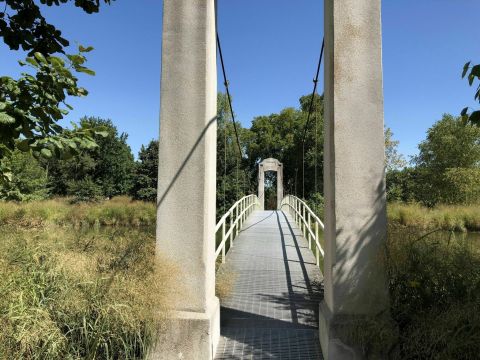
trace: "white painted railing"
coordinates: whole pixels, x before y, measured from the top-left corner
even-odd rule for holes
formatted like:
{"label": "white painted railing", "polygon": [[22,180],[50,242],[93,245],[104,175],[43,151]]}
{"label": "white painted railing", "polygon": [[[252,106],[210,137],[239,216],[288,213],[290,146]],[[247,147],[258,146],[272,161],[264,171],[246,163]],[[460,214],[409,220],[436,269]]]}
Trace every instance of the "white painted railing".
{"label": "white painted railing", "polygon": [[[221,242],[215,252],[215,257],[217,260],[220,253],[222,254],[222,263],[225,263],[227,239],[229,242],[229,250],[233,245],[234,239],[238,234],[247,218],[260,204],[257,195],[248,195],[236,202],[223,216],[216,225],[215,232],[217,239],[217,233],[221,230]],[[228,225],[228,232],[227,229],[227,223]]]}
{"label": "white painted railing", "polygon": [[[324,230],[324,224],[318,217],[309,207],[304,201],[292,195],[286,195],[282,201],[281,207],[288,207],[290,213],[301,230],[304,236],[308,241],[309,249],[313,251],[316,259],[317,266],[320,266],[320,256],[324,257],[324,251],[320,243],[319,230]],[[315,249],[312,248],[312,241],[315,245]]]}

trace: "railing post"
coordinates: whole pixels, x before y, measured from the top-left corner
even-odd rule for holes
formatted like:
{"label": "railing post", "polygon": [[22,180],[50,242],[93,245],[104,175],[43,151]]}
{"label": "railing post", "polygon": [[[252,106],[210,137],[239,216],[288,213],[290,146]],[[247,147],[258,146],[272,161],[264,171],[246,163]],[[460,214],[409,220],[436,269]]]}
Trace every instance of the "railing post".
{"label": "railing post", "polygon": [[296,200],[294,197],[293,202],[293,213],[295,224],[297,221],[296,205]]}
{"label": "railing post", "polygon": [[310,251],[312,249],[311,242],[311,215],[309,211],[308,213],[308,230],[307,235],[309,246]]}
{"label": "railing post", "polygon": [[298,218],[297,207],[298,205],[296,197],[294,200],[294,212],[295,218],[294,216],[295,222],[298,226]]}
{"label": "railing post", "polygon": [[246,197],[244,200],[244,210],[245,208],[244,221],[245,221],[247,216],[248,216],[247,212],[248,204],[248,200]]}
{"label": "railing post", "polygon": [[240,230],[243,226],[243,200],[244,199],[240,200],[240,224],[239,228]]}
{"label": "railing post", "polygon": [[225,234],[225,224],[226,226],[225,220],[222,225],[222,263],[225,263],[226,251]]}
{"label": "railing post", "polygon": [[318,267],[319,265],[319,248],[318,244],[320,243],[319,239],[318,222],[319,221],[315,221],[315,239],[316,257],[316,262]]}
{"label": "railing post", "polygon": [[235,225],[236,223],[235,227],[236,235],[235,235],[237,238],[239,231],[239,225],[238,212],[239,206],[238,204],[235,208]]}
{"label": "railing post", "polygon": [[233,235],[234,231],[233,226],[233,213],[231,213],[230,216],[230,247],[234,246],[233,245]]}
{"label": "railing post", "polygon": [[305,231],[306,227],[305,220],[305,207],[303,203],[301,203],[302,209],[302,217],[303,231],[305,237]]}

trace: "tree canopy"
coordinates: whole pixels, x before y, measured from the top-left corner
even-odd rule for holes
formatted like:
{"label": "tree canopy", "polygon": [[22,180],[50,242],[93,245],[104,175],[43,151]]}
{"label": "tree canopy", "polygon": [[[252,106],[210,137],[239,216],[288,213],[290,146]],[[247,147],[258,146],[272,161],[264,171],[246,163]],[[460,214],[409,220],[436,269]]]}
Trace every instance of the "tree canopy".
{"label": "tree canopy", "polygon": [[[124,133],[119,134],[117,129],[111,120],[106,120],[94,117],[85,117],[80,120],[79,132],[86,128],[103,127],[109,136],[95,135],[94,140],[99,146],[82,150],[76,158],[66,159],[52,158],[47,164],[49,171],[49,181],[51,193],[58,195],[70,195],[74,196],[80,191],[84,192],[85,186],[89,188],[93,197],[101,196],[106,197],[127,194],[132,186],[134,165],[134,159],[127,141],[128,135]],[[72,134],[78,130],[71,130]],[[86,194],[80,197],[85,198]]]}
{"label": "tree canopy", "polygon": [[158,140],[151,140],[147,146],[142,145],[135,168],[131,193],[134,199],[146,201],[156,201],[157,196],[158,162]]}

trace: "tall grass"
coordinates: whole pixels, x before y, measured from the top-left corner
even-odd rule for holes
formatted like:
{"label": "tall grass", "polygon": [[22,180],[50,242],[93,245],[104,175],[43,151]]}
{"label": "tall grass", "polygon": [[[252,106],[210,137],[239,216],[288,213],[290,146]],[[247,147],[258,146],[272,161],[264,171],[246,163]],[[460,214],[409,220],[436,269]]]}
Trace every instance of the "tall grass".
{"label": "tall grass", "polygon": [[421,229],[439,229],[455,231],[480,231],[480,205],[456,206],[450,205],[440,206],[433,208],[427,208],[417,204],[392,203],[388,205],[388,217],[390,222],[394,222],[405,226],[414,227]]}
{"label": "tall grass", "polygon": [[386,268],[390,298],[390,307],[388,312],[369,317],[365,317],[338,327],[338,334],[345,342],[354,346],[362,352],[366,359],[399,359],[472,360],[480,357],[480,248],[464,237],[453,232],[435,231],[424,231],[395,224],[390,224],[387,244],[385,248],[385,256],[380,256]]}
{"label": "tall grass", "polygon": [[50,223],[59,225],[88,226],[147,226],[155,224],[156,216],[156,211],[155,204],[138,201],[133,201],[126,197],[118,197],[110,200],[97,203],[79,204],[71,204],[68,199],[63,198],[41,201],[34,201],[26,203],[0,202],[0,225],[10,224],[18,226],[30,227]]}
{"label": "tall grass", "polygon": [[397,226],[390,226],[387,253],[387,264],[391,304],[391,314],[399,329],[398,355],[402,359],[477,359],[480,353],[480,279],[480,250],[470,242],[454,234],[435,232],[421,236],[421,232]]}
{"label": "tall grass", "polygon": [[0,324],[0,359],[142,359],[152,343],[161,320],[168,310],[169,297],[175,293],[174,276],[176,268],[164,261],[160,263],[155,261],[153,231],[122,229],[75,231],[71,228],[48,225],[34,230],[4,225],[0,234]]}

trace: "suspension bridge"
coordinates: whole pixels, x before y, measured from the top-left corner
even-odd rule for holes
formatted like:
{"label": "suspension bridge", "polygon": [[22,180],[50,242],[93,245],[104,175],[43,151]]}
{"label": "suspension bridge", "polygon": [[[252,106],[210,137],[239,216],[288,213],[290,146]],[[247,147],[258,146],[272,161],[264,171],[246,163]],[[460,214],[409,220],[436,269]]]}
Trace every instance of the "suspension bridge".
{"label": "suspension bridge", "polygon": [[216,252],[217,259],[222,263],[218,271],[227,271],[233,275],[233,290],[221,305],[221,337],[217,350],[216,359],[321,359],[318,329],[318,310],[322,295],[322,274],[319,268],[324,251],[320,243],[323,223],[301,199],[291,196],[284,197],[279,210],[267,211],[261,210],[261,204],[257,195],[249,195],[237,202],[218,223],[216,229],[220,236],[220,242]]}
{"label": "suspension bridge", "polygon": [[[325,0],[325,28],[308,116],[303,133],[303,154],[297,168],[302,170],[302,198],[309,197],[305,192],[306,135],[309,127],[323,57],[325,61],[324,109],[325,113],[323,174],[325,203],[325,219],[319,219],[303,200],[277,188],[277,210],[264,211],[263,171],[276,171],[280,177],[284,167],[273,159],[260,159],[258,174],[258,192],[239,199],[216,225],[216,191],[217,137],[216,130],[217,68],[216,53],[218,49],[237,145],[239,162],[245,158],[233,110],[223,54],[216,24],[216,0],[164,0],[163,18],[161,100],[157,213],[157,252],[179,266],[184,294],[175,298],[170,315],[151,354],[152,359],[210,360],[215,359],[362,359],[361,351],[344,334],[357,332],[366,318],[387,313],[388,296],[385,278],[379,254],[386,239],[386,205],[385,192],[381,12],[381,0]],[[233,290],[221,304],[215,294],[215,280],[217,264],[220,270],[234,273]],[[314,182],[318,191],[316,170]]]}

